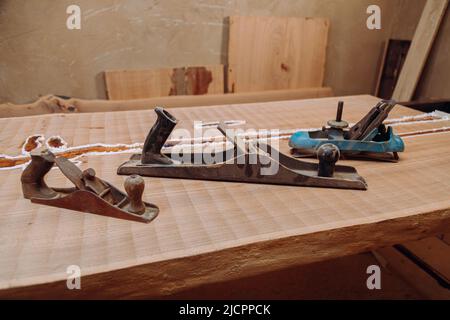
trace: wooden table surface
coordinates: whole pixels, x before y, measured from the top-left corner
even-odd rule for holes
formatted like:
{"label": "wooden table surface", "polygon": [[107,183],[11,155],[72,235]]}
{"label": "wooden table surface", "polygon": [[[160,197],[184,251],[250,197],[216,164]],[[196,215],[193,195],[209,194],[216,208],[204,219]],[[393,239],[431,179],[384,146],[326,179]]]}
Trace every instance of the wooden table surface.
{"label": "wooden table surface", "polygon": [[[449,230],[450,217],[450,132],[405,137],[406,150],[398,163],[366,161],[340,161],[340,163],[355,166],[368,183],[367,191],[153,178],[147,178],[144,199],[159,205],[160,216],[149,225],[34,204],[22,197],[20,181],[21,169],[0,170],[0,198],[3,206],[0,219],[0,297],[54,297],[59,298],[82,297],[148,297],[165,295],[194,286],[217,281],[221,281],[355,253],[410,240],[417,239]],[[13,156],[21,153],[21,145],[28,136],[39,133],[47,137],[59,135],[71,146],[99,143],[109,144],[142,142],[155,119],[154,111],[140,111],[54,115],[0,119],[0,153]],[[266,129],[313,128],[322,126],[327,119],[334,118],[337,100],[345,100],[344,119],[356,123],[378,100],[375,96],[358,96],[208,107],[178,108],[170,111],[181,121],[180,127],[191,128],[193,120],[246,120],[245,128]],[[81,158],[81,168],[93,167],[100,177],[123,189],[124,177],[116,175],[116,169],[130,154],[86,155]],[[449,127],[450,120],[407,123],[394,127],[397,134],[432,128]],[[82,269],[81,290],[68,290],[66,286],[68,265],[78,265]],[[51,170],[47,184],[54,186],[71,186],[58,170]],[[398,105],[391,113],[389,119],[421,114]],[[287,151],[287,140],[281,140],[281,150]]]}

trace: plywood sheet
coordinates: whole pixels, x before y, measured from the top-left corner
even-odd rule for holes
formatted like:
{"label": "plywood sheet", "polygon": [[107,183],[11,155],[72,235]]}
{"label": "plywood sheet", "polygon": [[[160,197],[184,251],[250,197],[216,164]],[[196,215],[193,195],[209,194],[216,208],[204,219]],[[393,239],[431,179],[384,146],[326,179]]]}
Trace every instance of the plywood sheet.
{"label": "plywood sheet", "polygon": [[228,58],[228,91],[233,92],[242,92],[281,89],[292,89],[306,87],[321,87],[323,82],[329,23],[327,19],[319,18],[267,17],[255,17],[231,16],[230,21]]}
{"label": "plywood sheet", "polygon": [[[20,170],[0,170],[0,197],[4,208],[0,217],[0,289],[0,296],[17,297],[146,297],[170,294],[188,287],[255,274],[294,265],[313,262],[351,254],[444,232],[450,225],[450,172],[447,168],[450,160],[450,132],[405,137],[406,149],[399,163],[364,161],[341,161],[342,164],[354,165],[369,184],[369,189],[365,191],[151,178],[146,178],[145,199],[160,206],[160,216],[149,225],[32,204],[22,197],[20,186]],[[40,132],[47,137],[59,134],[71,146],[98,143],[110,144],[143,142],[156,116],[152,110],[119,112],[45,115],[20,118],[0,119],[0,153],[14,155],[20,152],[21,145],[27,136]],[[178,108],[170,111],[181,121],[179,126],[192,130],[193,120],[212,121],[238,119],[246,121],[245,128],[266,129],[312,128],[321,127],[325,119],[334,118],[337,101],[342,98],[345,102],[344,118],[350,122],[358,121],[378,100],[369,96],[347,97],[261,103],[256,114],[254,105],[234,105],[193,108]],[[129,154],[87,155],[81,158],[81,168],[94,167],[99,176],[119,187],[123,185],[124,177],[115,175],[118,165],[129,158]],[[66,290],[66,267],[73,264],[80,265],[82,272],[82,290]],[[63,187],[70,185],[57,170],[52,170],[47,183]],[[391,112],[390,119],[420,113],[398,106]],[[421,130],[422,124],[411,123],[396,127],[397,133]],[[448,121],[423,123],[431,127],[449,126]],[[288,152],[285,140],[280,150]]]}
{"label": "plywood sheet", "polygon": [[139,99],[175,95],[190,95],[213,94],[224,93],[224,69],[223,65],[209,65],[211,66],[193,67],[167,68],[143,70],[127,70],[105,71],[105,79],[107,95],[110,100],[122,100]]}

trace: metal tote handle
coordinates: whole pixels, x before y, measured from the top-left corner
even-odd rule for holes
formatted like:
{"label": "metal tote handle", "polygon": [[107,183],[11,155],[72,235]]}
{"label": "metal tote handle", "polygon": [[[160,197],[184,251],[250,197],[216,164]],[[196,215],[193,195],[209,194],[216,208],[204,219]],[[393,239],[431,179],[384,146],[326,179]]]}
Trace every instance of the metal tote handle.
{"label": "metal tote handle", "polygon": [[173,163],[171,159],[161,154],[161,149],[173,130],[173,129],[177,123],[177,119],[164,109],[160,107],[156,107],[155,112],[158,117],[155,123],[149,132],[144,143],[141,161],[142,164],[169,164]]}

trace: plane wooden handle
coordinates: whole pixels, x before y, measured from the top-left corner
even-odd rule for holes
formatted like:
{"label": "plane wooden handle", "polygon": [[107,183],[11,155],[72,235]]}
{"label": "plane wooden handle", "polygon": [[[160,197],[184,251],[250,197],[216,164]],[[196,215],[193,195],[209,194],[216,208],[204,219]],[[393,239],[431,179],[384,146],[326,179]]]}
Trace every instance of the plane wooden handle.
{"label": "plane wooden handle", "polygon": [[143,214],[145,211],[145,205],[142,200],[142,196],[144,191],[145,185],[144,179],[138,175],[132,175],[126,178],[124,183],[124,187],[127,193],[130,200],[130,205],[129,203],[128,211],[135,214]]}

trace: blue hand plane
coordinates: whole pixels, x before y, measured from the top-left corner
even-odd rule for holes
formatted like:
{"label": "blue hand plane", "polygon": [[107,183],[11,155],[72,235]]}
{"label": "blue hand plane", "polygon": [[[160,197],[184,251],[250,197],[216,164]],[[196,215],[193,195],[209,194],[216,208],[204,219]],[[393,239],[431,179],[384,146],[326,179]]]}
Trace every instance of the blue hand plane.
{"label": "blue hand plane", "polygon": [[338,103],[336,119],[328,121],[327,126],[318,131],[299,131],[293,134],[288,142],[293,156],[298,157],[315,154],[319,147],[328,143],[334,144],[339,150],[341,156],[360,157],[378,160],[399,161],[398,152],[404,152],[404,143],[400,136],[394,134],[392,127],[387,127],[382,123],[396,104],[396,102],[391,100],[383,100],[370,110],[368,114],[357,123],[348,129],[349,125],[346,121],[342,120],[343,106],[343,100]]}

